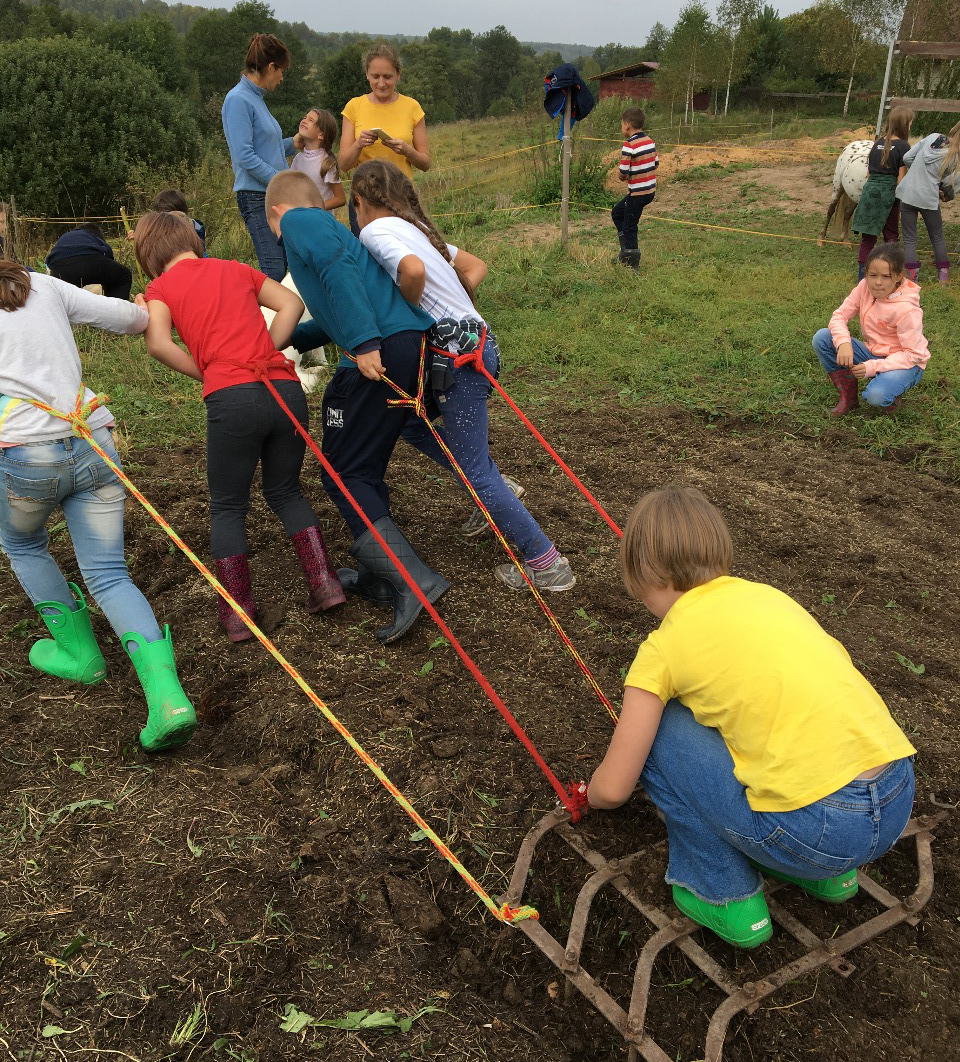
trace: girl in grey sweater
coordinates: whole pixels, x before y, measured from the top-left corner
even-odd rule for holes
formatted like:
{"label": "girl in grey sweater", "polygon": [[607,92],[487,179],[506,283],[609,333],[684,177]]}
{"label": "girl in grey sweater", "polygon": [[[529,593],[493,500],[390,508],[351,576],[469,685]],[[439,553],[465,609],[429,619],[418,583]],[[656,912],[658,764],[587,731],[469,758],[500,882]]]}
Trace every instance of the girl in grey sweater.
{"label": "girl in grey sweater", "polygon": [[917,214],[922,216],[933,248],[939,283],[948,283],[950,264],[943,232],[940,202],[952,200],[960,186],[960,121],[946,134],[932,133],[912,147],[902,160],[909,170],[897,187],[896,195],[900,202],[906,264],[905,269],[913,280],[918,280],[920,267],[917,252]]}

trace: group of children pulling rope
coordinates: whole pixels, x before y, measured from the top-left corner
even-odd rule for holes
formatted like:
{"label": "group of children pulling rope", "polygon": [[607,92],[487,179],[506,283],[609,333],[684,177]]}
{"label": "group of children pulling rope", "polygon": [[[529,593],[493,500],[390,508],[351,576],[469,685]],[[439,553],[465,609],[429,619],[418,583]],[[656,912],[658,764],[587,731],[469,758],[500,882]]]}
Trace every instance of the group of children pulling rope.
{"label": "group of children pulling rope", "polygon": [[[282,243],[298,295],[247,265],[207,257],[195,225],[181,212],[148,212],[137,225],[133,246],[150,285],[134,303],[96,296],[8,261],[0,264],[0,546],[51,635],[31,648],[30,664],[49,675],[93,685],[107,674],[80,588],[66,581],[47,549],[46,520],[62,506],[84,581],[133,662],[146,696],[148,717],[139,739],[149,753],[174,748],[192,737],[197,716],[177,677],[171,638],[129,576],[123,554],[123,486],[83,435],[85,429],[118,466],[110,413],[83,384],[72,325],[89,325],[127,334],[144,333],[152,357],[201,383],[206,410],[211,542],[217,577],[249,618],[256,616],[245,529],[253,473],[260,466],[265,500],[284,525],[307,582],[307,612],[330,611],[352,591],[393,612],[377,636],[386,645],[407,633],[424,607],[385,547],[400,561],[427,601],[434,603],[451,585],[421,559],[391,514],[384,473],[401,437],[449,472],[451,455],[498,529],[515,543],[524,565],[500,564],[494,576],[512,590],[570,591],[577,583],[570,565],[520,500],[523,487],[500,473],[488,450],[487,397],[501,364],[496,339],[472,298],[487,269],[479,258],[446,242],[423,211],[411,180],[388,162],[376,159],[358,167],[350,190],[361,238],[334,220],[314,175],[297,168],[275,175],[265,191],[266,221]],[[673,486],[642,497],[626,525],[621,556],[624,587],[660,621],[628,670],[621,720],[584,796],[594,809],[620,806],[640,784],[665,817],[669,843],[668,877],[678,909],[732,944],[752,948],[771,934],[761,875],[781,878],[830,903],[845,900],[857,890],[856,868],[889,850],[904,829],[913,803],[913,748],[842,646],[793,600],[769,586],[729,576],[733,544],[721,514],[698,490]],[[866,276],[813,343],[841,393],[840,414],[856,404],[856,380],[869,377],[866,400],[888,408],[920,377],[926,357],[915,284],[904,276],[903,254],[883,244],[866,261]],[[323,485],[352,533],[355,567],[335,568],[299,479],[306,447],[287,417],[309,430],[307,399],[283,348],[311,349],[332,341],[344,352],[322,399],[322,452],[339,478],[323,473]],[[615,212],[624,265],[637,265],[636,222],[653,189],[642,175]],[[624,115],[628,183],[635,163],[654,171],[655,148],[643,132],[642,111]],[[243,619],[219,598],[219,624],[233,643],[252,637]],[[75,433],[48,412],[77,406],[87,426]],[[845,322],[861,317],[867,346],[851,341]],[[398,392],[422,404],[443,444]],[[472,535],[488,525],[474,513],[463,530]],[[268,329],[260,308],[275,312]]]}

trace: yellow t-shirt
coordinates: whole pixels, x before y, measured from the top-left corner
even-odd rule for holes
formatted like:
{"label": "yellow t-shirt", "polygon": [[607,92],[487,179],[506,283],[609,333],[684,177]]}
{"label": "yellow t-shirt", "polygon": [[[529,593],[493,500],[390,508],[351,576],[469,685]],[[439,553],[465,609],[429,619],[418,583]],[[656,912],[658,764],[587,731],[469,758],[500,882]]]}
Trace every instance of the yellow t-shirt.
{"label": "yellow t-shirt", "polygon": [[745,786],[748,802],[754,811],[790,811],[809,805],[843,787],[864,771],[915,753],[874,688],[854,666],[847,651],[793,599],[769,585],[723,576],[691,589],[675,602],[658,628],[642,643],[624,684],[649,691],[665,702],[675,697],[691,710],[698,723],[719,730],[733,758],[735,777]]}
{"label": "yellow t-shirt", "polygon": [[[372,103],[366,95],[353,98],[344,107],[342,115],[353,123],[356,137],[365,129],[380,128],[393,138],[403,140],[412,146],[414,128],[425,116],[420,104],[413,98],[398,94],[398,98],[389,104]],[[412,165],[406,157],[390,150],[379,139],[360,153],[358,164],[376,158],[381,158],[396,164],[408,177],[413,175]]]}

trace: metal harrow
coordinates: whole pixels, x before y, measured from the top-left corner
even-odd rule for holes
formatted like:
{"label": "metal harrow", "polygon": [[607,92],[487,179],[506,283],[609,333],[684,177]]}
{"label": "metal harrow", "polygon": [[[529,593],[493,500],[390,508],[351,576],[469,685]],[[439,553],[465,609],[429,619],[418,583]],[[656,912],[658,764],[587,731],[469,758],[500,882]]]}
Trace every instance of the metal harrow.
{"label": "metal harrow", "polygon": [[[675,1062],[645,1031],[649,995],[654,964],[664,950],[673,944],[727,996],[711,1016],[705,1040],[704,1062],[721,1062],[728,1024],[739,1012],[754,1013],[762,1000],[787,983],[825,965],[846,978],[857,968],[844,957],[853,949],[901,923],[918,924],[917,914],[932,896],[934,880],[931,846],[934,827],[948,814],[944,811],[911,819],[900,840],[915,839],[919,881],[914,892],[900,900],[863,872],[858,873],[859,888],[886,909],[845,933],[823,940],[772,897],[786,885],[768,880],[767,895],[771,918],[806,949],[805,954],[755,981],[743,981],[712,958],[690,935],[700,928],[689,919],[668,914],[641,897],[627,879],[630,869],[646,855],[643,851],[612,861],[590,848],[569,824],[569,813],[560,807],[543,817],[527,834],[520,848],[507,893],[499,900],[513,907],[520,906],[537,845],[549,832],[558,836],[593,869],[580,890],[575,903],[565,945],[549,933],[539,921],[527,920],[514,923],[565,976],[568,986],[575,986],[617,1030],[628,1046],[628,1062]],[[641,950],[635,972],[629,1005],[626,1011],[580,964],[591,906],[600,889],[610,885],[656,928]]]}

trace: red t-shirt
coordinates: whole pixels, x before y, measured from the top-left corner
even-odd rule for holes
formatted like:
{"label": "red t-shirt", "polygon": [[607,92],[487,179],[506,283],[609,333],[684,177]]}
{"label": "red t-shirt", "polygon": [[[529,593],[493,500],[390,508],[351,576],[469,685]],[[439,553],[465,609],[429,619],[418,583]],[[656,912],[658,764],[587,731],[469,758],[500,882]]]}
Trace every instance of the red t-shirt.
{"label": "red t-shirt", "polygon": [[272,363],[267,376],[272,380],[298,380],[293,364],[275,349],[257,300],[266,275],[243,263],[213,258],[183,259],[149,284],[145,294],[147,301],[161,301],[169,308],[175,328],[203,375],[203,398],[224,387],[257,381],[259,377],[250,364]]}

